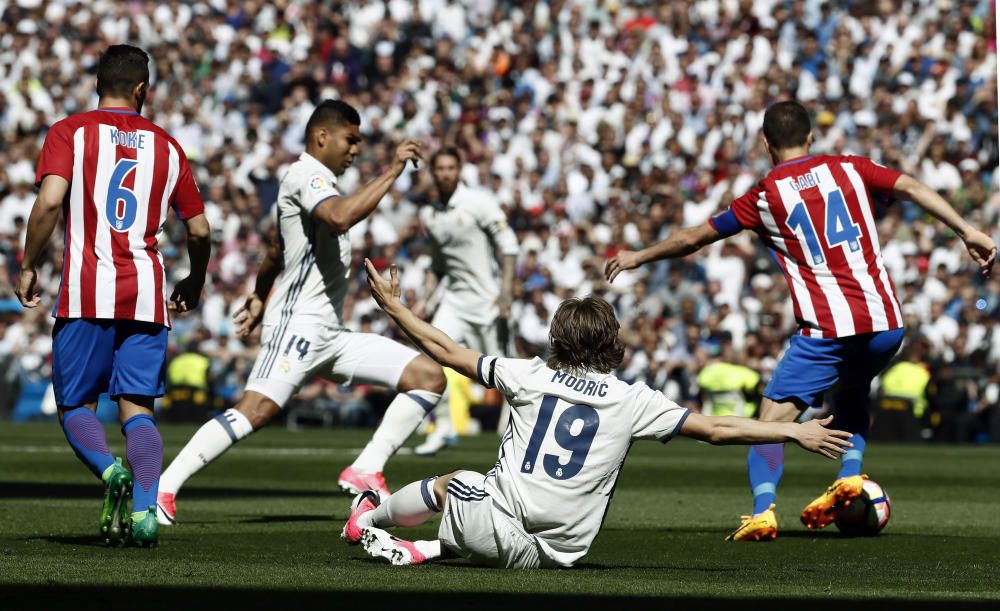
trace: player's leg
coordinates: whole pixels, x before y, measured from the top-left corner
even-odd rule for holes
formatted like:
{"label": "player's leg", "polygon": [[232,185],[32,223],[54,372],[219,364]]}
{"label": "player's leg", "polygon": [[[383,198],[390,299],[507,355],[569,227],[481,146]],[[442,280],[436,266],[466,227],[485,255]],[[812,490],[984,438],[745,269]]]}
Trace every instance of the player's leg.
{"label": "player's leg", "polygon": [[440,401],[446,385],[444,373],[439,365],[413,349],[378,335],[346,332],[338,340],[340,349],[329,375],[332,379],[349,383],[360,383],[394,387],[398,393],[391,403],[371,439],[353,463],[341,472],[338,482],[342,489],[356,495],[366,489],[376,489],[386,498],[389,493],[381,474],[387,461],[415,430],[421,421]]}
{"label": "player's leg", "polygon": [[[425,441],[414,449],[415,454],[422,456],[432,456],[449,444],[456,442],[456,434],[451,415],[451,400],[452,384],[446,381],[446,388],[440,400],[432,411],[435,425],[433,431],[427,435]],[[458,316],[452,309],[444,305],[438,308],[432,321],[432,325],[441,330],[458,343],[474,349],[481,349],[471,343],[474,339],[473,326]]]}
{"label": "player's leg", "polygon": [[243,395],[236,405],[205,423],[194,435],[170,464],[161,477],[158,499],[160,524],[176,524],[176,497],[185,481],[223,454],[233,445],[267,424],[283,407],[316,367],[331,356],[324,332],[300,326],[286,328],[283,333],[280,328],[268,326],[262,332],[262,344]]}
{"label": "player's leg", "polygon": [[[806,407],[822,405],[824,393],[838,380],[838,367],[842,359],[840,343],[836,340],[813,338],[796,335],[791,338],[788,347],[763,394],[759,417],[761,421],[778,422],[795,421]],[[749,447],[747,461],[749,482],[753,497],[753,511],[727,539],[738,541],[765,541],[774,539],[777,533],[777,523],[773,508],[775,504],[778,486],[783,474],[784,444],[760,444]]]}
{"label": "player's leg", "polygon": [[833,428],[853,433],[850,440],[853,445],[841,458],[841,466],[837,478],[826,490],[803,509],[800,519],[808,528],[822,528],[836,520],[840,511],[849,506],[862,492],[863,481],[862,468],[870,424],[869,397],[872,379],[881,372],[897,352],[903,337],[903,328],[848,338],[846,343],[850,353],[843,364],[840,383],[835,390],[833,397],[834,415]]}
{"label": "player's leg", "polygon": [[114,321],[100,321],[85,319],[58,319],[53,329],[53,359],[52,366],[53,388],[58,408],[59,420],[67,440],[77,456],[104,484],[104,498],[99,523],[101,536],[105,543],[113,545],[125,540],[128,518],[128,500],[132,490],[132,475],[110,451],[104,428],[95,415],[98,395],[108,390],[112,371],[114,347]]}
{"label": "player's leg", "polygon": [[154,546],[157,542],[156,498],[163,457],[163,443],[153,416],[154,399],[164,394],[168,328],[161,325],[135,321],[115,321],[114,363],[109,392],[119,403],[119,417],[126,440],[126,454],[134,479],[129,538],[131,542],[141,546]]}

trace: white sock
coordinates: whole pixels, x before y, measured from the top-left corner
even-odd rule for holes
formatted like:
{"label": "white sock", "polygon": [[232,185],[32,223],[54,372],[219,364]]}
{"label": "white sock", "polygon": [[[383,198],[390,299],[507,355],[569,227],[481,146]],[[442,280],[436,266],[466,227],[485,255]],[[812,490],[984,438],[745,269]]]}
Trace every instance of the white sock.
{"label": "white sock", "polygon": [[425,556],[426,560],[431,560],[436,559],[442,556],[441,540],[437,540],[427,541],[421,540],[419,541],[413,541],[414,546]]}
{"label": "white sock", "polygon": [[433,411],[435,418],[435,435],[443,437],[453,437],[455,434],[455,429],[452,422],[450,404],[450,384],[449,384]]}
{"label": "white sock", "polygon": [[393,494],[375,510],[362,515],[359,519],[359,526],[365,527],[372,526],[383,529],[397,526],[406,527],[418,526],[428,521],[439,511],[434,494],[433,488],[436,477],[431,477],[423,480],[410,483]]}
{"label": "white sock", "polygon": [[185,481],[227,450],[236,442],[252,433],[254,428],[244,415],[234,409],[230,409],[207,422],[197,431],[160,477],[159,491],[176,495]]}
{"label": "white sock", "polygon": [[424,390],[413,390],[403,393],[398,393],[387,409],[382,421],[361,454],[353,462],[352,467],[357,471],[365,473],[381,472],[389,459],[414,431],[428,412],[432,411],[441,398],[440,394]]}

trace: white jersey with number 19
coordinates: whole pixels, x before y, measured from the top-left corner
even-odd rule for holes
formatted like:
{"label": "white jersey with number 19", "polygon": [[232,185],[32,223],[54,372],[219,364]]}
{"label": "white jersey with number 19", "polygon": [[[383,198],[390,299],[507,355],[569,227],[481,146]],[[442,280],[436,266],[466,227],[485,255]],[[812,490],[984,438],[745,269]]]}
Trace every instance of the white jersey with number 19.
{"label": "white jersey with number 19", "polygon": [[603,523],[620,471],[633,440],[654,439],[666,442],[679,431],[689,411],[644,384],[627,384],[611,374],[587,373],[579,376],[549,368],[542,359],[511,359],[485,356],[479,359],[478,381],[503,393],[511,405],[511,418],[501,445],[496,466],[486,475],[485,488],[495,506],[522,524],[525,532],[534,537],[551,565],[570,566],[586,554]]}

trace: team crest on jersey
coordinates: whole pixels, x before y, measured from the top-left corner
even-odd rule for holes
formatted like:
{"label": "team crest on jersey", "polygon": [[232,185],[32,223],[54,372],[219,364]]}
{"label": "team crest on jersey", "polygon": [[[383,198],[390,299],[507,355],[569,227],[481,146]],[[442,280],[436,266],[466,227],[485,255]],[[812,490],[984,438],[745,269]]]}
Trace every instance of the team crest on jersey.
{"label": "team crest on jersey", "polygon": [[311,177],[309,183],[309,187],[314,191],[320,191],[326,188],[328,188],[329,184],[327,180],[320,175],[315,175]]}

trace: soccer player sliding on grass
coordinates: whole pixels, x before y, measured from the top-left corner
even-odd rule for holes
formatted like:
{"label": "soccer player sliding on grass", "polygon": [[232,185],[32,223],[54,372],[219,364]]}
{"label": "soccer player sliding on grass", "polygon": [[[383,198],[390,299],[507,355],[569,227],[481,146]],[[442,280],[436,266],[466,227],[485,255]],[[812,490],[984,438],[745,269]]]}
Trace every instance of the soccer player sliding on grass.
{"label": "soccer player sliding on grass", "polygon": [[[629,447],[636,439],[653,439],[665,442],[678,434],[718,444],[796,442],[806,449],[833,459],[850,447],[849,433],[824,428],[828,420],[805,423],[765,423],[738,417],[708,417],[690,412],[644,384],[626,384],[612,373],[622,362],[624,347],[619,338],[619,324],[610,305],[598,297],[565,300],[557,310],[550,329],[550,360],[497,358],[458,345],[443,332],[421,320],[401,303],[396,269],[393,265],[387,282],[367,259],[368,282],[376,302],[430,358],[503,393],[512,408],[495,467],[485,475],[467,469],[418,481],[405,486],[382,503],[374,491],[364,491],[355,498],[341,536],[352,544],[361,543],[372,556],[384,558],[397,565],[417,564],[446,556],[461,556],[483,565],[511,568],[568,567],[583,558],[600,529]],[[383,529],[399,526],[414,527],[429,521],[437,513],[443,513],[437,540],[409,542],[392,536]]]}
{"label": "soccer player sliding on grass", "polygon": [[[861,494],[864,477],[860,471],[869,428],[868,398],[871,382],[895,355],[903,339],[903,321],[894,291],[882,261],[874,217],[873,196],[891,196],[912,201],[960,235],[983,276],[988,278],[997,252],[993,239],[970,226],[934,190],[912,178],[862,157],[809,154],[813,139],[808,111],[795,101],[784,101],[768,107],[763,120],[763,142],[775,166],[769,174],[722,213],[702,225],[677,231],[665,240],[638,252],[622,251],[607,262],[605,272],[611,282],[620,272],[657,260],[686,256],[709,244],[747,229],[754,230],[767,245],[786,277],[801,332],[793,336],[764,393],[759,416],[762,421],[794,421],[807,406],[821,407],[826,391],[833,389],[834,426],[850,430],[854,447],[842,457],[841,471],[833,484],[802,511],[801,520],[808,528],[822,528],[836,520],[839,512]],[[773,503],[783,470],[783,444],[751,446],[748,456],[749,479],[754,499],[753,513],[727,539],[755,541],[775,539],[778,528]]]}

